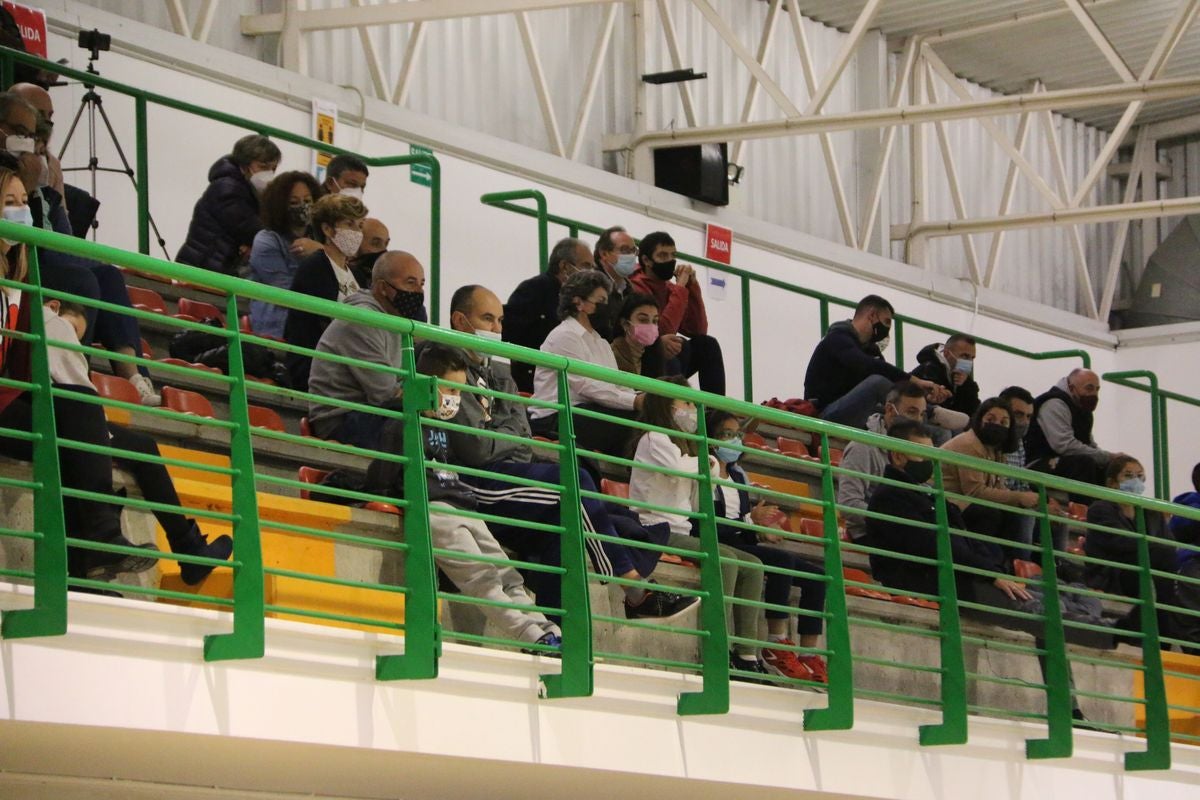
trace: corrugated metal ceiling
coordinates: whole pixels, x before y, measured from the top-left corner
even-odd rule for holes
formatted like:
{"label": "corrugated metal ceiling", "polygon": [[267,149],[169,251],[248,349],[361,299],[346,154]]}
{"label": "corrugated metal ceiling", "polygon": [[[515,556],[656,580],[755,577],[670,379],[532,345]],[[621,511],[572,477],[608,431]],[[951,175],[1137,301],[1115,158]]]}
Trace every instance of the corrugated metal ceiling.
{"label": "corrugated metal ceiling", "polygon": [[[895,41],[918,33],[933,36],[1017,18],[1031,18],[1026,23],[933,43],[934,50],[959,76],[1006,93],[1025,92],[1034,80],[1041,80],[1050,90],[1118,83],[1120,78],[1062,0],[885,0],[872,25]],[[1180,0],[1084,0],[1083,4],[1134,74],[1139,74],[1179,7]],[[851,28],[867,0],[785,0],[797,4],[805,16],[843,30]],[[1200,22],[1193,21],[1167,64],[1161,78],[1200,74]],[[1149,103],[1138,118],[1141,123],[1200,113],[1200,98]],[[1125,108],[1121,105],[1072,112],[1072,117],[1110,131]]]}

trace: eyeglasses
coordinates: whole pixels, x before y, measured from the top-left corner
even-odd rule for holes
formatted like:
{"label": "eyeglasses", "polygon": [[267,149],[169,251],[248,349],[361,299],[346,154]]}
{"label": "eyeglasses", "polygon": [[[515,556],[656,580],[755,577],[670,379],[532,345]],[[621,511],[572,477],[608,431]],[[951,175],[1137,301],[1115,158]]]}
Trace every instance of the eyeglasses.
{"label": "eyeglasses", "polygon": [[737,430],[728,430],[724,431],[718,432],[712,437],[719,441],[729,441],[741,438],[741,433]]}

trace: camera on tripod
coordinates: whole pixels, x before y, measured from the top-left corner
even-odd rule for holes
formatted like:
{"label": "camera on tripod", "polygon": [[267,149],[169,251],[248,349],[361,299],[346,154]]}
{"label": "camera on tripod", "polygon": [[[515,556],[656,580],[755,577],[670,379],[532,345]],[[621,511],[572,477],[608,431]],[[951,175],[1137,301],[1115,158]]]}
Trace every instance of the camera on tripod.
{"label": "camera on tripod", "polygon": [[100,32],[97,28],[90,31],[80,31],[78,35],[78,46],[89,51],[89,61],[94,61],[98,59],[102,51],[109,51],[111,48],[111,35]]}

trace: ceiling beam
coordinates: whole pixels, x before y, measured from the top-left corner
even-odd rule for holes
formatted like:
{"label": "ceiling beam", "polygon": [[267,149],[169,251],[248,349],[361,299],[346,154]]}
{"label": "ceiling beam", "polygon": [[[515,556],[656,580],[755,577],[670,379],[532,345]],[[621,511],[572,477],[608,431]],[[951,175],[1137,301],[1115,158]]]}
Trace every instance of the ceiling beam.
{"label": "ceiling beam", "polygon": [[970,233],[983,233],[1036,227],[1119,222],[1129,220],[1188,215],[1200,213],[1200,196],[1127,203],[990,217],[963,220],[952,219],[934,220],[908,226],[893,226],[892,239],[923,237],[933,238],[957,236]]}

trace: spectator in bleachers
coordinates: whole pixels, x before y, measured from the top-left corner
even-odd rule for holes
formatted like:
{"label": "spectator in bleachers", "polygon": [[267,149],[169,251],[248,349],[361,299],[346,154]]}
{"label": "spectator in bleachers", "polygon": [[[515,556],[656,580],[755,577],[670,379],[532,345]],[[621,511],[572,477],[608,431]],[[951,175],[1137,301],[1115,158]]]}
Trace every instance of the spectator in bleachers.
{"label": "spectator in bleachers", "polygon": [[[180,513],[155,508],[153,514],[165,532],[171,551],[176,554],[227,560],[232,553],[232,538],[223,534],[209,543],[196,522]],[[115,463],[131,473],[144,500],[178,508],[181,504],[173,480],[163,464],[115,456]],[[80,304],[52,299],[42,307],[47,340],[78,344],[86,326],[86,311]],[[49,346],[48,353],[51,379],[55,384],[96,391],[90,376],[86,357],[80,352]],[[152,436],[109,421],[110,447],[133,453],[162,457],[157,444]],[[188,585],[197,585],[212,572],[214,566],[180,562],[181,579]]]}
{"label": "spectator in bleachers", "polygon": [[[1178,638],[1200,643],[1200,582],[1200,550],[1200,521],[1187,519],[1177,516],[1171,520],[1170,529],[1172,535],[1182,546],[1177,549],[1177,572],[1180,579],[1175,582],[1175,594],[1178,605],[1192,613],[1176,612],[1172,614],[1172,627]],[[1194,466],[1191,476],[1193,490],[1177,496],[1173,502],[1200,510],[1200,462]],[[1192,655],[1200,655],[1193,647]]]}
{"label": "spectator in bleachers", "polygon": [[[0,133],[3,137],[3,148],[16,157],[10,166],[18,171],[28,195],[32,226],[72,236],[72,229],[62,204],[62,195],[46,183],[48,176],[26,133],[34,131],[37,125],[38,111],[14,92],[0,94]],[[127,308],[131,306],[123,275],[112,265],[48,249],[41,249],[39,262],[43,286],[93,300],[97,299]],[[141,335],[137,320],[131,316],[110,311],[89,309],[89,327],[83,342],[90,345],[95,340],[113,352],[132,356],[140,354]],[[155,390],[145,369],[125,361],[110,360],[113,372],[133,383],[145,405],[155,406],[161,404],[161,397]]]}
{"label": "spectator in bleachers", "polygon": [[[1104,485],[1104,469],[1113,455],[1098,447],[1093,437],[1094,413],[1099,401],[1100,379],[1096,373],[1087,368],[1077,368],[1034,401],[1034,416],[1024,442],[1028,467],[1091,484]],[[1087,502],[1088,498],[1076,497],[1078,502]]]}
{"label": "spectator in bleachers", "polygon": [[931,344],[923,348],[917,356],[919,366],[911,373],[916,377],[932,381],[949,391],[949,397],[938,405],[943,408],[959,412],[968,417],[972,417],[980,404],[979,387],[974,377],[974,366],[976,359],[976,340],[967,334],[957,333],[950,336],[943,345]]}
{"label": "spectator in bleachers", "polygon": [[816,347],[809,361],[805,378],[805,397],[816,405],[823,420],[863,428],[868,418],[873,414],[896,382],[908,379],[926,391],[928,401],[935,404],[944,401],[949,393],[942,387],[922,378],[912,377],[902,369],[890,364],[883,358],[881,349],[889,337],[894,310],[888,301],[876,295],[868,295],[859,302],[852,319],[834,323]]}
{"label": "spectator in bleachers", "polygon": [[[30,314],[41,313],[24,291],[0,286],[0,376],[10,380],[30,381],[30,346],[5,332],[30,333]],[[62,501],[66,527],[72,537],[98,542],[133,547],[121,532],[120,507],[114,504],[64,495]],[[54,396],[54,421],[58,437],[96,448],[109,447],[109,433],[102,406]],[[63,486],[99,496],[113,495],[112,458],[92,449],[60,450],[60,473]],[[153,568],[156,562],[153,557],[68,548],[68,575],[106,581],[121,573],[140,572]],[[7,157],[0,161],[0,204],[5,221],[31,225],[28,196],[14,159]],[[0,429],[32,432],[33,410],[31,392],[12,387],[0,387]],[[28,277],[27,246],[0,238],[0,269],[5,279],[22,283]],[[0,435],[0,455],[31,462],[33,453],[32,441]]]}
{"label": "spectator in bleachers", "polygon": [[[700,468],[715,470],[717,459],[705,452],[695,440],[656,431],[635,431],[633,459],[640,464],[697,475],[695,479],[661,473],[636,466],[631,471],[629,497],[633,500],[677,510],[673,512],[644,509],[637,511],[644,525],[666,522],[670,528],[669,546],[698,552],[702,550],[696,521],[688,515],[698,511],[698,481]],[[724,544],[718,544],[724,596],[757,602],[761,601],[763,588],[762,561],[756,556]],[[639,420],[644,423],[676,432],[694,434],[697,430],[697,409],[693,403],[660,395],[648,395]],[[736,602],[732,608],[732,636],[750,640],[758,639],[760,609]],[[752,643],[736,642],[730,655],[731,668],[745,672],[765,674],[767,670]],[[682,376],[670,376],[662,380],[681,386],[689,385]]]}
{"label": "spectator in bleachers", "polygon": [[368,168],[362,160],[352,155],[335,155],[326,166],[325,178],[322,184],[322,195],[341,194],[361,201],[363,200],[369,174]]}
{"label": "spectator in bleachers", "polygon": [[[1170,530],[1175,539],[1181,541],[1200,542],[1200,521],[1187,519],[1182,517],[1174,517],[1170,524]],[[1185,492],[1175,497],[1172,502],[1200,510],[1200,462],[1193,467],[1191,475],[1193,491]]]}
{"label": "spectator in bleachers", "polygon": [[[894,385],[885,398],[883,411],[872,415],[866,421],[866,430],[881,435],[886,435],[893,424],[900,418],[922,423],[926,412],[926,391],[909,380],[902,380]],[[841,463],[843,469],[877,477],[882,476],[888,463],[887,453],[881,448],[861,442],[849,442],[844,451]],[[837,504],[865,511],[878,483],[865,477],[844,473],[837,476]],[[866,535],[866,518],[860,514],[844,512],[846,534],[854,541],[861,541]]]}
{"label": "spectator in bleachers", "polygon": [[[1133,567],[1133,569],[1094,563],[1084,564],[1084,579],[1088,586],[1103,591],[1128,597],[1139,597],[1138,552],[1138,536],[1088,528],[1083,550],[1087,556]],[[1144,495],[1146,486],[1144,468],[1138,460],[1128,454],[1118,453],[1111,458],[1104,471],[1104,486],[1136,496]],[[1132,505],[1096,499],[1088,506],[1087,523],[1132,533],[1137,531],[1136,512]],[[1176,570],[1176,549],[1171,545],[1153,541],[1148,544],[1152,569],[1168,572]],[[1162,514],[1147,509],[1144,514],[1146,536],[1170,540],[1171,533]],[[1158,603],[1172,603],[1173,581],[1161,577],[1154,577]],[[1132,619],[1136,619],[1137,607],[1132,610]]]}
{"label": "spectator in bleachers", "polygon": [[[1028,432],[1033,415],[1033,395],[1021,386],[1010,386],[1001,391],[998,397],[1008,403],[1010,411],[1015,439],[1012,450],[1005,452],[1005,462],[1010,466],[1020,468],[1026,467],[1026,458],[1024,440]],[[1036,518],[1021,516],[1015,520],[1017,527],[1017,540],[1031,547],[1038,527]],[[1051,526],[1055,537],[1055,546],[1059,551],[1065,548],[1066,526],[1056,523]],[[1008,489],[1016,491],[1033,491],[1033,487],[1026,481],[1018,479],[1007,479],[1005,483]],[[1048,506],[1052,512],[1060,511],[1056,496],[1048,496]],[[1027,554],[1021,557],[1032,561],[1032,549]]]}
{"label": "spectator in bleachers", "polygon": [[[792,587],[799,587],[801,594],[797,607],[809,613],[796,616],[800,647],[817,648],[823,625],[822,617],[812,615],[824,612],[826,586],[822,578],[823,568],[807,560],[791,550],[772,546],[783,541],[781,536],[718,523],[718,538],[721,543],[754,556],[770,567],[790,570],[793,574],[770,572],[764,573],[764,600],[776,606],[789,606]],[[732,520],[771,528],[781,512],[778,507],[761,501],[751,506],[748,475],[737,463],[743,453],[729,444],[742,444],[740,423],[734,415],[723,411],[712,411],[707,416],[707,429],[718,468],[717,477],[739,484],[738,488],[714,486],[714,507],[717,520]],[[790,638],[788,614],[778,608],[767,608],[765,612],[769,642],[779,647],[767,646],[761,656],[768,667],[787,677],[827,683],[827,670],[824,659],[814,654],[799,654],[786,648],[796,646]]]}
{"label": "spectator in bleachers", "polygon": [[[451,463],[513,477],[557,484],[561,482],[560,464],[534,461],[534,450],[525,442],[532,436],[525,407],[510,400],[464,392],[456,423],[472,428],[520,436],[521,442],[502,441],[457,431],[448,431]],[[492,514],[553,525],[561,524],[556,493],[515,484],[502,477],[467,476],[463,479],[473,487],[480,505]],[[452,329],[486,339],[496,339],[502,334],[504,313],[498,297],[483,286],[470,285],[459,288],[451,298],[450,321]],[[635,580],[648,578],[657,564],[657,554],[608,541],[587,539],[585,543],[596,572]],[[493,524],[493,531],[501,542],[545,564],[558,564],[561,544],[557,537],[515,526]],[[515,395],[516,389],[507,365],[497,358],[467,350],[467,384],[489,390]],[[645,589],[623,586],[633,616],[662,616],[665,609],[672,614],[692,603],[692,599],[661,592],[647,605]],[[604,502],[584,497],[581,508],[585,530],[610,537],[618,535]],[[559,596],[558,580],[544,573],[531,573],[530,580],[540,600],[556,606]],[[596,492],[596,484],[586,471],[578,472],[581,489]]]}
{"label": "spectator in bleachers", "polygon": [[[300,262],[291,286],[292,291],[332,301],[343,301],[361,288],[348,265],[349,260],[356,256],[363,240],[362,222],[368,211],[356,198],[339,195],[326,195],[315,203],[312,210],[312,226],[323,246]],[[286,319],[284,338],[289,343],[308,348],[315,347],[329,322],[329,317],[298,310],[290,310]],[[308,385],[310,357],[297,353],[289,353],[285,360],[293,388],[304,390]],[[399,281],[394,289],[408,291]],[[407,303],[411,298],[406,295],[397,299]],[[420,281],[423,286],[424,276],[420,269]],[[422,293],[416,305],[424,301]]]}
{"label": "spectator in bleachers", "polygon": [[237,274],[250,252],[255,236],[262,228],[259,198],[273,179],[281,157],[279,147],[266,136],[251,134],[238,139],[229,154],[218,159],[210,169],[208,176],[209,184],[195,206],[187,237],[176,258],[178,262],[229,274]]}
{"label": "spectator in bleachers", "polygon": [[[592,316],[603,313],[611,286],[611,280],[600,270],[584,270],[573,275],[563,284],[556,314],[562,321],[550,334],[541,347],[542,351],[575,360],[596,364],[616,370],[617,366],[610,344],[596,332],[590,321]],[[628,419],[634,418],[643,405],[643,395],[631,389],[606,382],[572,374],[568,378],[570,396],[560,400],[578,407]],[[627,428],[614,422],[574,416],[577,445],[613,455],[623,454]],[[533,397],[550,402],[559,402],[556,371],[539,367],[535,371]],[[529,411],[533,433],[557,438],[557,413],[547,408],[534,408]]]}
{"label": "spectator in bleachers", "polygon": [[[310,222],[312,206],[319,187],[314,177],[302,170],[281,173],[268,185],[261,198],[263,228],[255,235],[249,259],[249,279],[279,288],[290,290],[300,261],[323,247],[320,243],[304,235]],[[250,303],[251,327],[256,333],[280,338],[284,336],[287,308],[252,299]]]}
{"label": "spectator in bleachers", "polygon": [[617,318],[618,332],[610,345],[619,370],[657,379],[663,375],[664,368],[661,351],[658,346],[659,336],[658,321],[659,315],[657,303],[651,296],[635,292],[627,295],[621,305]]}
{"label": "spectator in bleachers", "polygon": [[[427,487],[430,533],[434,548],[494,559],[506,559],[506,554],[484,521],[440,512],[440,508],[474,510],[481,504],[475,490],[447,468],[452,464],[448,431],[426,426],[424,433]],[[437,554],[436,565],[464,595],[480,599],[523,606],[532,605],[520,573],[508,564]],[[416,363],[419,372],[439,379],[437,405],[433,411],[421,412],[426,416],[462,422],[462,406],[453,415],[454,398],[461,397],[461,390],[439,382],[467,383],[467,360],[461,350],[430,342],[422,351]],[[478,609],[511,640],[561,648],[561,629],[538,611],[484,604]],[[547,605],[540,594],[537,602]]]}
{"label": "spectator in bleachers", "polygon": [[[944,444],[942,449],[998,463],[1006,463],[1005,454],[1017,447],[1009,403],[998,398],[990,398],[981,403],[972,418],[970,428]],[[1023,509],[1032,509],[1038,505],[1039,497],[1036,491],[1007,489],[1007,480],[998,475],[978,469],[946,463],[943,469],[943,487],[948,492]],[[1028,542],[1022,542],[1018,520],[1023,517],[993,507],[955,498],[950,501],[958,506],[968,529],[983,534],[1024,544],[1025,548],[1018,551],[1006,550],[1007,557],[1029,558]]]}
{"label": "spectator in bleachers", "polygon": [[[513,291],[504,307],[504,314],[507,321],[503,336],[503,341],[539,350],[549,335],[559,324],[558,306],[560,293],[566,280],[581,270],[593,268],[592,254],[581,240],[566,237],[556,243],[551,251],[545,271],[520,283]],[[520,391],[533,392],[534,368],[528,364],[515,361],[512,365],[512,374]]]}
{"label": "spectator in bleachers", "polygon": [[[363,240],[358,252],[350,264],[351,269],[360,285],[369,285],[371,281],[371,273],[375,260],[383,253],[387,251],[390,245],[390,233],[387,227],[378,219],[368,217],[363,219]],[[423,315],[420,321],[428,321]]]}
{"label": "spectator in bleachers", "polygon": [[[311,374],[306,384],[310,392],[319,396],[356,402],[383,408],[398,409],[402,390],[401,382],[396,374],[317,358],[312,360]],[[370,289],[356,291],[343,301],[349,305],[395,316],[411,318],[412,305],[403,297],[402,282],[415,274],[423,276],[423,268],[410,253],[389,250],[375,262]],[[335,354],[373,364],[401,367],[400,336],[381,329],[334,319],[322,332],[315,348],[318,352]],[[308,418],[315,436],[376,450],[386,417],[310,401]],[[337,200],[362,205],[352,198],[325,197],[320,202]]]}
{"label": "spectator in bleachers", "polygon": [[42,168],[46,178],[38,183],[44,186],[49,186],[60,195],[64,197],[64,206],[66,205],[63,175],[59,160],[48,148],[49,139],[53,131],[53,116],[54,112],[52,99],[48,91],[42,87],[31,83],[16,83],[9,89],[34,107],[38,116],[37,128],[35,134],[38,157],[44,161]]}
{"label": "spectator in bleachers", "polygon": [[639,245],[639,270],[629,279],[636,290],[654,297],[659,307],[659,329],[667,370],[677,363],[681,374],[688,378],[698,374],[700,390],[720,395],[725,395],[725,371],[720,343],[708,333],[708,320],[699,281],[692,266],[676,262],[675,241],[666,232],[654,232],[642,239]]}
{"label": "spectator in bleachers", "polygon": [[622,334],[616,319],[616,312],[622,308],[626,297],[634,291],[629,279],[638,268],[637,244],[622,226],[611,226],[600,233],[593,251],[595,268],[603,271],[613,283],[606,315],[593,319],[593,325],[598,333],[606,340],[613,341]]}

